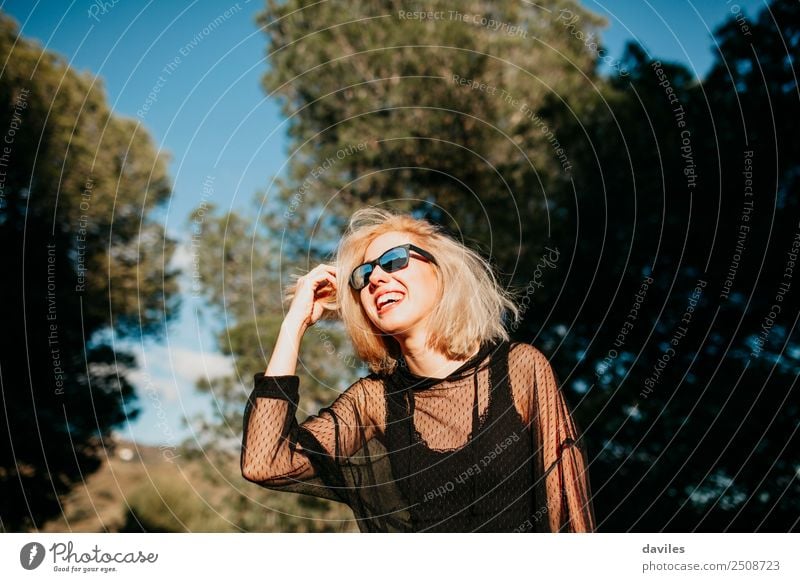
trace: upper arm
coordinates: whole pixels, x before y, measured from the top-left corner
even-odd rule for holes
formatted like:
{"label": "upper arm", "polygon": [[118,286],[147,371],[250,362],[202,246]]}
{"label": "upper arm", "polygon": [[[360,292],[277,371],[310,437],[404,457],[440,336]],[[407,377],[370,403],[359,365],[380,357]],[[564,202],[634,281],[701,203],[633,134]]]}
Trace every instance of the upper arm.
{"label": "upper arm", "polygon": [[[246,479],[266,485],[277,486],[313,478],[316,473],[310,458],[314,453],[323,453],[338,460],[353,454],[377,432],[380,416],[374,383],[363,379],[353,384],[328,407],[309,417],[299,426],[295,418],[299,397],[297,376],[271,377],[256,375],[256,387],[245,409],[243,443],[241,457],[242,474]],[[315,439],[301,438],[303,430]]]}
{"label": "upper arm", "polygon": [[531,345],[524,343],[512,343],[509,350],[509,379],[513,400],[517,411],[525,426],[529,426],[534,417],[535,405],[534,397],[535,393],[536,360],[538,351]]}
{"label": "upper arm", "polygon": [[512,388],[515,392],[514,399],[526,423],[536,431],[536,442],[540,450],[545,482],[546,500],[551,532],[566,529],[570,531],[591,531],[595,528],[589,488],[587,465],[583,448],[579,443],[580,435],[551,365],[545,356],[539,350],[528,344],[513,345],[509,358],[509,372],[512,378]]}
{"label": "upper arm", "polygon": [[385,417],[382,386],[380,382],[367,378],[362,378],[337,397],[332,404],[319,410],[317,414],[311,416],[302,423],[301,427],[311,433],[330,456],[336,460],[349,457],[361,449],[364,444],[383,430],[383,421]]}
{"label": "upper arm", "polygon": [[538,428],[551,438],[560,442],[576,437],[573,425],[560,389],[558,381],[550,363],[541,351],[528,343],[513,343],[509,351],[509,373],[515,406],[526,426],[537,420]]}

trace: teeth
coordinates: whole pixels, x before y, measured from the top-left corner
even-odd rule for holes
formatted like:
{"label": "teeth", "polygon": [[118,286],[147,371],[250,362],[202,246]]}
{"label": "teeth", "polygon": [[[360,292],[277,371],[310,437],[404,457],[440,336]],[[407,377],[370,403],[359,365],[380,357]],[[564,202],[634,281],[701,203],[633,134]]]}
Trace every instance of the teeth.
{"label": "teeth", "polygon": [[378,300],[377,304],[378,308],[382,307],[389,301],[393,299],[399,301],[403,297],[401,293],[391,292],[381,296]]}

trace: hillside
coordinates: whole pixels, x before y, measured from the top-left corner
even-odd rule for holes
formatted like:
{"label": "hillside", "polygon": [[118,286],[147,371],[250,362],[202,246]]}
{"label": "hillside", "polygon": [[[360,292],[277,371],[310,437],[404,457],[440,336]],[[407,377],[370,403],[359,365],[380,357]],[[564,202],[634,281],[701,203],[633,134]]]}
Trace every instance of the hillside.
{"label": "hillside", "polygon": [[129,516],[129,500],[138,495],[149,485],[175,479],[184,480],[181,476],[180,457],[169,463],[157,447],[143,446],[128,442],[120,442],[113,454],[108,456],[100,469],[85,480],[84,484],[75,488],[62,502],[63,515],[47,523],[41,532],[113,532],[125,529]]}
{"label": "hillside", "polygon": [[271,491],[246,482],[240,477],[237,455],[207,457],[202,453],[184,453],[177,456],[173,448],[163,451],[158,448],[120,441],[98,471],[90,476],[62,500],[63,515],[46,523],[41,532],[227,532],[250,531],[293,532],[358,532],[351,512],[346,506],[311,497]]}

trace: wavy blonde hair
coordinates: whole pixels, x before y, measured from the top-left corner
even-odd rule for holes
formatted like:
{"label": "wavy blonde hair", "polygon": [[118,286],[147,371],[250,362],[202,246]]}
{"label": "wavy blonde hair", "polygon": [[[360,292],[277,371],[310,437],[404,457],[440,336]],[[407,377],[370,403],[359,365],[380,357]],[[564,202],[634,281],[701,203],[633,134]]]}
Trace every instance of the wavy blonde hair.
{"label": "wavy blonde hair", "polygon": [[328,312],[322,317],[342,319],[357,356],[375,373],[390,373],[395,370],[401,355],[399,343],[379,330],[366,315],[360,302],[360,293],[349,286],[349,276],[356,267],[364,262],[365,251],[375,238],[389,232],[401,232],[409,235],[410,241],[431,253],[439,265],[432,265],[436,272],[442,294],[428,321],[430,331],[427,346],[453,360],[462,360],[470,357],[481,341],[510,340],[502,319],[509,314],[515,322],[521,319],[515,292],[505,290],[498,281],[490,263],[479,254],[448,236],[439,226],[407,214],[397,214],[385,209],[371,207],[355,211],[331,261],[336,266],[338,295],[322,305]]}

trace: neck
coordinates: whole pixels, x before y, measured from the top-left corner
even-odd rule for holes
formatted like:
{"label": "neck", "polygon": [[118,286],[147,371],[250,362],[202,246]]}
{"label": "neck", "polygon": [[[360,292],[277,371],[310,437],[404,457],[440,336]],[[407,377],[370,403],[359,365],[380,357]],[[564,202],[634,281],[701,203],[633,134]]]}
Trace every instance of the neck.
{"label": "neck", "polygon": [[406,363],[410,372],[419,376],[435,378],[444,378],[456,370],[465,362],[479,352],[480,345],[476,346],[466,358],[457,360],[449,358],[443,354],[433,350],[426,346],[427,336],[416,336],[397,338]]}

